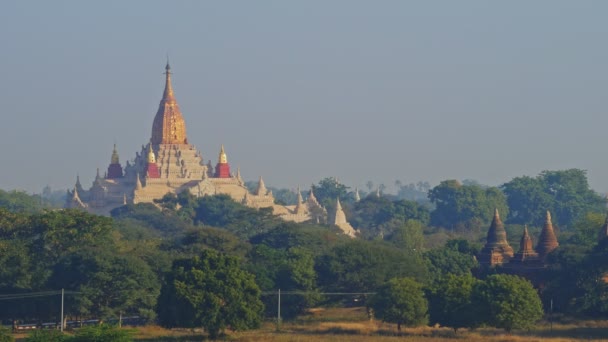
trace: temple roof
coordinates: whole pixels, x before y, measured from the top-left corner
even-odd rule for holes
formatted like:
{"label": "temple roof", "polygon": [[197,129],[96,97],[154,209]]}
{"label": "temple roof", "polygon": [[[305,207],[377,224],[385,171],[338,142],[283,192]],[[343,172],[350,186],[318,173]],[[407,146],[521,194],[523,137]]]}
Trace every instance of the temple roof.
{"label": "temple roof", "polygon": [[166,64],[165,71],[166,79],[164,92],[157,112],[153,122],[151,143],[155,145],[164,144],[187,144],[186,128],[184,120],[174,95],[171,82],[171,75],[169,63]]}
{"label": "temple roof", "polygon": [[546,216],[546,220],[541,232],[536,250],[541,257],[545,257],[547,255],[559,246],[553,227],[551,219],[551,215],[549,211],[547,211]]}

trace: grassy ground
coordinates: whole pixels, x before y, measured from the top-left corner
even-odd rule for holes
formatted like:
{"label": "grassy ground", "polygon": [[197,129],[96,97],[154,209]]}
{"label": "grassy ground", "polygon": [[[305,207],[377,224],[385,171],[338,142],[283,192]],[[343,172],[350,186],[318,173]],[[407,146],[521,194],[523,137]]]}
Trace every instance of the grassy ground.
{"label": "grassy ground", "polygon": [[[275,323],[265,323],[260,329],[242,332],[228,332],[224,340],[243,342],[298,342],[302,341],[355,342],[369,341],[374,342],[410,341],[431,342],[479,342],[483,341],[498,342],[534,342],[597,341],[608,340],[608,322],[596,321],[565,322],[554,324],[552,330],[545,321],[529,331],[517,331],[510,335],[499,329],[478,329],[474,331],[461,330],[456,334],[452,329],[433,327],[405,328],[398,332],[395,325],[375,321],[370,323],[363,308],[329,308],[327,309],[315,309],[293,322],[285,322],[278,331]],[[139,342],[173,342],[202,341],[206,340],[206,335],[203,331],[186,329],[178,330],[169,330],[154,326],[136,328],[135,340]]]}

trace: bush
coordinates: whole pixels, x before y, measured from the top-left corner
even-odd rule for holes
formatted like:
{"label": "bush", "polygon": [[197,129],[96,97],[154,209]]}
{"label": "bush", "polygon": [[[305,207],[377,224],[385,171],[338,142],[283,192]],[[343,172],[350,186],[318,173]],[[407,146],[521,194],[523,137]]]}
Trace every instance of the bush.
{"label": "bush", "polygon": [[63,342],[68,340],[68,337],[64,335],[61,331],[57,330],[33,330],[24,341],[29,342]]}
{"label": "bush", "polygon": [[10,330],[4,327],[0,326],[0,342],[13,342],[14,340]]}
{"label": "bush", "polygon": [[115,326],[104,324],[105,325],[88,326],[77,330],[75,336],[68,341],[73,342],[132,342],[133,340],[132,335],[134,331],[126,329],[121,329]]}

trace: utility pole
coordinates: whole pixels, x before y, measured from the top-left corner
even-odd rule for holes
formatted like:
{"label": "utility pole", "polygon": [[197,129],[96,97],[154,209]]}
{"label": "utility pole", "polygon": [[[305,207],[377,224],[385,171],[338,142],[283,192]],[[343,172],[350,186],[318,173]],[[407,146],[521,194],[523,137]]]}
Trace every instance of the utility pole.
{"label": "utility pole", "polygon": [[277,331],[281,330],[280,329],[281,323],[281,291],[282,290],[278,289],[278,299],[277,318]]}
{"label": "utility pole", "polygon": [[550,305],[550,330],[552,333],[553,323],[553,298],[551,298]]}
{"label": "utility pole", "polygon": [[61,292],[61,326],[60,331],[63,332],[64,330],[64,290],[62,287]]}

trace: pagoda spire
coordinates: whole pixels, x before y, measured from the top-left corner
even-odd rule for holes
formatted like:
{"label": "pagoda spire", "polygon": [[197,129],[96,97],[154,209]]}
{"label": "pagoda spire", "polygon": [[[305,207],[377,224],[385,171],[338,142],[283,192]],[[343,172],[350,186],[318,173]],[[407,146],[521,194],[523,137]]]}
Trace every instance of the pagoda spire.
{"label": "pagoda spire", "polygon": [[259,196],[263,196],[267,194],[267,189],[262,178],[262,176],[260,176],[258,186],[255,195]]}
{"label": "pagoda spire", "polygon": [[304,202],[301,194],[301,190],[299,186],[298,185],[297,192],[297,197],[296,201],[297,201],[295,209],[295,213],[298,214],[300,214],[304,212],[305,210]]}
{"label": "pagoda spire", "polygon": [[492,266],[497,264],[501,264],[510,258],[513,257],[514,253],[512,248],[507,241],[507,236],[497,208],[494,210],[494,216],[487,234],[486,244],[480,253],[479,258],[480,263],[486,263]]}
{"label": "pagoda spire", "polygon": [[354,198],[355,202],[359,202],[361,199],[359,192],[358,187],[356,187],[355,190]]}
{"label": "pagoda spire", "polygon": [[171,81],[171,69],[168,58],[167,57],[167,62],[165,68],[165,88],[163,94],[163,100],[175,103],[175,99]]}
{"label": "pagoda spire", "polygon": [[222,143],[219,154],[218,163],[228,163],[227,158],[227,156],[225,152],[224,146]]}
{"label": "pagoda spire", "polygon": [[155,145],[166,144],[188,144],[185,123],[181,112],[174,95],[171,80],[171,69],[168,60],[165,69],[165,87],[162,98],[160,102],[159,107],[153,122],[151,142]]}
{"label": "pagoda spire", "polygon": [[111,159],[111,164],[119,164],[119,156],[116,148],[116,144],[114,144]]}
{"label": "pagoda spire", "polygon": [[111,158],[111,162],[108,168],[105,179],[112,179],[119,178],[123,176],[123,170],[121,164],[120,166],[119,157],[116,147],[116,144],[114,144],[113,150]]}
{"label": "pagoda spire", "polygon": [[542,259],[545,257],[559,246],[554,230],[552,223],[551,216],[550,212],[547,210],[545,223],[541,231],[536,251]]}
{"label": "pagoda spire", "polygon": [[218,162],[215,169],[215,178],[230,178],[231,176],[230,171],[230,167],[227,160],[227,156],[225,152],[224,146],[222,143],[220,150],[218,160]]}

